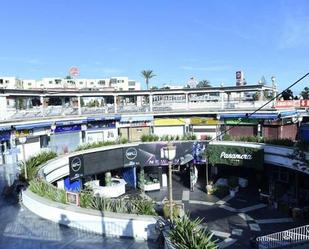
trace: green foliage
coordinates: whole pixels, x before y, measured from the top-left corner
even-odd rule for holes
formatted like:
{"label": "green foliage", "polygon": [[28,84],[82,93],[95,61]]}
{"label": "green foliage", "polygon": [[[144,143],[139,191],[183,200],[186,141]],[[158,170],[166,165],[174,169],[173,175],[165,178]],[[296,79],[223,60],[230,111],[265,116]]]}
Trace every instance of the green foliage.
{"label": "green foliage", "polygon": [[218,248],[213,238],[213,234],[212,234],[204,228],[200,226],[203,220],[198,218],[194,220],[190,220],[188,216],[184,216],[181,218],[176,220],[174,229],[170,230],[169,234],[169,238],[172,243],[176,248],[183,249],[214,249]]}
{"label": "green foliage", "polygon": [[97,210],[110,212],[125,213],[131,214],[148,215],[156,215],[155,209],[154,208],[154,204],[152,200],[144,199],[146,198],[137,197],[129,199],[113,199],[97,197],[93,197],[91,201],[90,207]]}
{"label": "green foliage", "polygon": [[80,192],[80,206],[84,208],[91,208],[92,205],[93,193],[90,189],[86,189]]}
{"label": "green foliage", "polygon": [[292,146],[295,144],[293,140],[289,139],[268,139],[263,137],[257,136],[232,136],[228,134],[226,134],[223,136],[223,140],[226,141],[238,141],[249,142],[266,143],[276,145],[288,146]]}
{"label": "green foliage", "polygon": [[121,138],[120,140],[120,144],[124,144],[128,143],[128,139],[124,138]]}
{"label": "green foliage", "polygon": [[37,174],[39,167],[39,166],[48,161],[56,157],[57,155],[56,153],[52,151],[47,151],[49,152],[42,152],[34,156],[33,156],[24,162],[25,161],[21,162],[21,175],[24,179],[25,177],[25,166],[27,169],[27,174],[28,180],[31,180],[35,178]]}
{"label": "green foliage", "polygon": [[65,190],[59,189],[43,180],[38,179],[34,179],[30,181],[29,186],[30,191],[39,195],[39,196],[47,198],[53,201],[59,202],[62,203],[66,203],[66,194]]}
{"label": "green foliage", "polygon": [[193,133],[186,133],[182,138],[182,140],[196,140],[197,138],[195,134]]}
{"label": "green foliage", "polygon": [[[154,201],[140,197],[136,197],[129,199],[112,199],[97,197],[93,196],[93,191],[86,189],[80,192],[80,206],[84,208],[91,208],[102,211],[107,211],[112,212],[133,214],[144,215],[157,215],[154,208]],[[39,179],[32,179],[29,184],[29,190],[34,193],[42,197],[49,199],[53,201],[62,203],[66,204],[66,191],[61,189],[57,188],[51,184],[43,180]]]}
{"label": "green foliage", "polygon": [[78,146],[76,150],[74,151],[80,151],[88,149],[96,148],[101,147],[112,145],[114,145],[117,143],[113,141],[104,141],[106,142],[101,141],[99,142],[89,143]]}
{"label": "green foliage", "polygon": [[211,85],[209,81],[207,80],[202,80],[197,84],[196,88],[200,88],[211,87]]}
{"label": "green foliage", "polygon": [[147,88],[148,91],[149,88],[149,79],[150,79],[156,76],[153,72],[152,70],[143,70],[141,73],[142,75],[145,79],[146,84]]}
{"label": "green foliage", "polygon": [[[258,169],[262,169],[264,162],[264,154],[263,149],[247,147],[229,145],[211,144],[206,151],[206,156],[211,164],[223,164],[233,166],[243,166],[250,167]],[[231,155],[230,154],[244,158],[231,158],[227,155]]]}

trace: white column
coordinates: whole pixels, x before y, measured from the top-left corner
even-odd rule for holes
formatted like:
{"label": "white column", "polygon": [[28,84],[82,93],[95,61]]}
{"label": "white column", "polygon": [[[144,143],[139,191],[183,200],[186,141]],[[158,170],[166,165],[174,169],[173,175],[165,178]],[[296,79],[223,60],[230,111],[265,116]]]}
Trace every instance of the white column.
{"label": "white column", "polygon": [[6,96],[0,96],[0,120],[3,120],[7,118],[7,107]]}
{"label": "white column", "polygon": [[117,113],[117,95],[114,95],[114,112]]}
{"label": "white column", "polygon": [[81,115],[82,114],[81,107],[81,96],[77,96],[78,108],[78,115]]}
{"label": "white column", "polygon": [[44,113],[44,97],[42,96],[40,96],[40,100],[41,106],[40,107],[42,115],[45,116]]}
{"label": "white column", "polygon": [[185,93],[185,98],[186,110],[189,110],[189,106],[188,93]]}
{"label": "white column", "polygon": [[149,94],[149,100],[150,112],[153,112],[153,95],[151,94]]}
{"label": "white column", "polygon": [[220,97],[221,101],[221,108],[223,111],[224,107],[224,92],[220,92],[220,95],[221,99]]}

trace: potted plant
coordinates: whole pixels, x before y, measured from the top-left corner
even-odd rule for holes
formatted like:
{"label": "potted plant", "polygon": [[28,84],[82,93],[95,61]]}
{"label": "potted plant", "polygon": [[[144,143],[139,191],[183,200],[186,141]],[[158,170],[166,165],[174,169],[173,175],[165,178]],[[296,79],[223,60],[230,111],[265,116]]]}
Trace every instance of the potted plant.
{"label": "potted plant", "polygon": [[231,197],[234,197],[237,191],[238,185],[238,178],[234,176],[230,176],[232,177],[229,177],[228,182],[230,194]]}

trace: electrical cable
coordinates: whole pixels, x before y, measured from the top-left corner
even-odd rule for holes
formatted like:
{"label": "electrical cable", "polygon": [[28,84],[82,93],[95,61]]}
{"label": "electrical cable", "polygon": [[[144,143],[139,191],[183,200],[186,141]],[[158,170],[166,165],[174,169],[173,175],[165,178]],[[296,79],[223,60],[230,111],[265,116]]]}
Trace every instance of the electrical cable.
{"label": "electrical cable", "polygon": [[[291,88],[301,81],[309,75],[309,72],[307,73],[297,80],[292,84],[284,90],[280,92],[280,93],[273,97],[268,101],[257,109],[251,113],[246,113],[246,117],[244,118],[248,118],[262,109],[274,100],[278,98],[283,93]],[[224,129],[226,130],[219,132],[221,133],[207,142],[209,143],[216,140],[220,137],[225,134],[229,131],[233,129],[234,127],[238,125],[242,122],[242,118],[239,118],[239,121],[235,124],[237,125],[231,126],[227,129]]]}

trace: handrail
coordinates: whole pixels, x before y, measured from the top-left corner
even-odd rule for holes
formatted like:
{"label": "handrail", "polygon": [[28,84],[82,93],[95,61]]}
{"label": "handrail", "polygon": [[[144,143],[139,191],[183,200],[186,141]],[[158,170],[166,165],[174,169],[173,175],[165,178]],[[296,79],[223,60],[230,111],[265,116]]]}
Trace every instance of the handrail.
{"label": "handrail", "polygon": [[257,245],[259,249],[286,247],[290,247],[290,246],[298,244],[307,243],[309,242],[309,225],[305,225],[305,226],[298,227],[291,229],[267,235],[261,236],[256,238]]}

